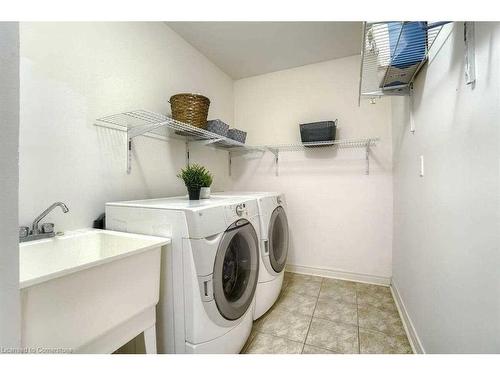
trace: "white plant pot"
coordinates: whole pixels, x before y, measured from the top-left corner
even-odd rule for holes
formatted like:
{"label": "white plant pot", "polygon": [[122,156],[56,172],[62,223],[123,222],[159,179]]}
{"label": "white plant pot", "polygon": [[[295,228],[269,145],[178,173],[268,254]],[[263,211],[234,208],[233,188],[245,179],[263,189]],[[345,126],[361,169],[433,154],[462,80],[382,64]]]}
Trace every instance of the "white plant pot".
{"label": "white plant pot", "polygon": [[211,193],[210,187],[202,187],[200,193],[200,199],[209,199],[210,197],[210,191]]}

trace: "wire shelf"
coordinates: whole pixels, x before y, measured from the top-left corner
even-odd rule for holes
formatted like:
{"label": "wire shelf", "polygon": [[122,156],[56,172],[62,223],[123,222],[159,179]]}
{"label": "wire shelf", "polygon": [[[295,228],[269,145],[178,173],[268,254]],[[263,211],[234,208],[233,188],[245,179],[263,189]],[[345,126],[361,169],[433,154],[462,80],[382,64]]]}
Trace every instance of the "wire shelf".
{"label": "wire shelf", "polygon": [[446,21],[433,23],[423,22],[403,22],[384,22],[364,23],[360,73],[359,98],[366,97],[371,98],[386,95],[408,95],[413,80],[427,60],[429,51]]}
{"label": "wire shelf", "polygon": [[215,133],[183,123],[165,115],[145,110],[138,110],[107,116],[96,120],[96,125],[108,127],[120,127],[126,129],[130,139],[142,135],[155,135],[161,137],[168,138],[179,139],[191,142],[206,141],[203,143],[217,147],[226,149],[239,148],[248,148],[245,144]]}
{"label": "wire shelf", "polygon": [[361,138],[357,139],[350,139],[330,141],[312,142],[308,142],[293,144],[282,144],[259,146],[274,154],[275,160],[275,173],[277,177],[279,174],[279,156],[280,152],[285,152],[306,151],[312,149],[334,150],[352,148],[365,149],[365,157],[366,167],[365,174],[369,175],[370,161],[369,163],[370,148],[376,145],[380,138]]}
{"label": "wire shelf", "polygon": [[229,170],[231,173],[231,153],[242,154],[252,152],[263,152],[266,150],[261,147],[250,146],[221,135],[177,121],[170,117],[165,115],[145,110],[136,110],[103,117],[96,120],[95,125],[97,126],[119,130],[127,133],[127,173],[131,173],[132,155],[133,139],[138,136],[145,136],[163,140],[176,139],[184,141],[186,145],[186,162],[189,166],[190,159],[189,145],[193,143],[200,144],[229,151]]}
{"label": "wire shelf", "polygon": [[335,148],[333,149],[354,148],[365,148],[368,146],[374,146],[378,142],[379,138],[362,138],[358,139],[350,139],[330,141],[312,142],[308,142],[293,144],[285,144],[271,145],[261,146],[267,149],[272,152],[286,152],[301,151],[318,148],[324,149],[328,149]]}
{"label": "wire shelf", "polygon": [[195,143],[210,146],[228,151],[229,176],[231,173],[232,154],[242,154],[258,152],[263,153],[268,151],[274,154],[276,166],[276,175],[278,175],[278,161],[280,152],[302,151],[312,149],[328,149],[361,148],[366,149],[366,174],[369,174],[369,155],[370,147],[376,145],[378,138],[366,138],[304,143],[253,146],[244,144],[226,137],[175,120],[165,115],[145,110],[136,110],[107,116],[96,120],[95,125],[102,127],[115,129],[127,133],[127,173],[131,173],[132,149],[133,139],[138,136],[145,136],[163,140],[167,140],[170,138],[183,140],[186,145],[186,161],[189,165],[189,145]]}

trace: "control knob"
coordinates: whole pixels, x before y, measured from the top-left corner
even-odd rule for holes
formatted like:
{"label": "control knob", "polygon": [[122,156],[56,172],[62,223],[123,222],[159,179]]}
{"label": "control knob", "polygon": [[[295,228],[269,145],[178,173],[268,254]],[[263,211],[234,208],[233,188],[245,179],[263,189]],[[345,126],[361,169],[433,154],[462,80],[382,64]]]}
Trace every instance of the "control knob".
{"label": "control knob", "polygon": [[243,204],[238,204],[236,207],[236,214],[241,217],[245,212],[245,205]]}

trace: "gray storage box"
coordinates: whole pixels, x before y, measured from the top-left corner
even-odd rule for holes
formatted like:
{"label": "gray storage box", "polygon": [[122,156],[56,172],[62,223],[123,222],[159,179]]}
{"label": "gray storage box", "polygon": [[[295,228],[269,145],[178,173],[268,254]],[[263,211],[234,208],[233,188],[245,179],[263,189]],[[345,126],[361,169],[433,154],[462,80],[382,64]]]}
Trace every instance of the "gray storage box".
{"label": "gray storage box", "polygon": [[229,126],[219,119],[213,119],[215,120],[211,120],[207,121],[206,125],[206,129],[209,131],[222,136],[227,136]]}
{"label": "gray storage box", "polygon": [[247,133],[244,131],[238,129],[232,128],[233,129],[229,129],[228,132],[227,137],[241,143],[245,143]]}
{"label": "gray storage box", "polygon": [[336,121],[322,121],[320,122],[310,123],[304,124],[300,124],[300,129],[301,139],[303,143],[333,141],[335,140],[336,132]]}

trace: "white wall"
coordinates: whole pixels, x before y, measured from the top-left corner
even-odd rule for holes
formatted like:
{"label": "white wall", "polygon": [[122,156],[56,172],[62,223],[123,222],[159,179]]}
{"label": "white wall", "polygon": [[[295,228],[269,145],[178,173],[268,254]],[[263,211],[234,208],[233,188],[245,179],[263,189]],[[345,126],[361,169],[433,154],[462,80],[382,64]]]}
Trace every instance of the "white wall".
{"label": "white wall", "polygon": [[[403,301],[423,350],[429,353],[479,353],[500,352],[500,165],[499,161],[500,151],[500,23],[476,23],[476,53],[477,81],[474,89],[464,84],[464,58],[463,25],[456,22],[453,32],[426,69],[418,77],[415,84],[415,101],[413,115],[416,131],[414,135],[409,132],[408,99],[394,98],[394,227],[393,282]],[[419,155],[425,155],[425,177],[419,177]]]}
{"label": "white wall", "polygon": [[[27,225],[48,205],[59,200],[68,203],[70,214],[55,212],[47,218],[56,223],[57,231],[91,226],[92,222],[104,209],[104,202],[110,201],[184,194],[183,184],[175,177],[179,169],[185,165],[185,149],[183,142],[175,141],[166,142],[140,137],[136,143],[135,157],[131,175],[126,175],[126,136],[122,132],[94,127],[95,119],[107,115],[141,108],[166,113],[170,110],[167,101],[172,94],[179,92],[199,92],[211,98],[209,118],[220,118],[229,123],[233,122],[233,81],[162,22],[125,23],[22,23],[20,31],[21,47],[21,123],[20,146],[20,223]],[[228,183],[227,152],[199,148],[191,153],[192,161],[205,163],[215,174],[214,188],[224,189]]]}
{"label": "white wall", "polygon": [[391,274],[392,218],[392,169],[391,110],[390,100],[384,99],[374,106],[365,101],[358,108],[359,55],[235,81],[235,123],[237,127],[248,131],[248,144],[293,143],[300,141],[299,123],[338,119],[340,127],[337,138],[380,137],[382,142],[373,150],[369,177],[365,175],[364,149],[354,149],[335,152],[323,150],[280,154],[280,176],[274,176],[273,155],[268,153],[262,158],[249,159],[235,158],[233,162],[233,190],[283,191],[287,196],[289,224],[291,228],[291,245],[288,263],[299,267],[304,271],[388,283]]}
{"label": "white wall", "polygon": [[19,28],[18,23],[0,22],[0,118],[2,123],[0,141],[0,348],[15,348],[20,345],[19,267],[18,234],[18,192],[19,172],[18,157],[19,135]]}

